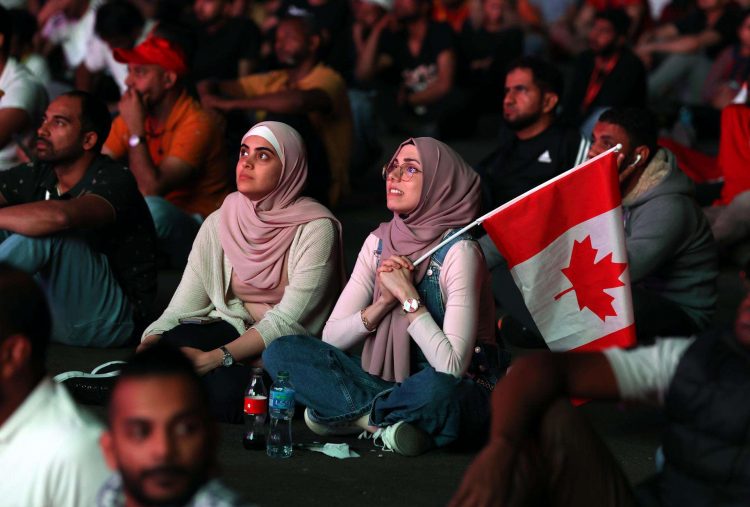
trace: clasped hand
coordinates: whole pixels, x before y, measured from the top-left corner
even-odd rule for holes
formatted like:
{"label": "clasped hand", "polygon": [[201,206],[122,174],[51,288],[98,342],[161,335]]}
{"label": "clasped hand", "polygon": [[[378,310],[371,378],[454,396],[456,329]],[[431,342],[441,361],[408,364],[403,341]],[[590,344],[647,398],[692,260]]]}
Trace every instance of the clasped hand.
{"label": "clasped hand", "polygon": [[418,294],[413,283],[413,273],[415,268],[412,262],[407,258],[403,256],[394,256],[382,262],[377,271],[377,282],[380,288],[382,298],[387,302],[400,302],[410,297],[414,297]]}

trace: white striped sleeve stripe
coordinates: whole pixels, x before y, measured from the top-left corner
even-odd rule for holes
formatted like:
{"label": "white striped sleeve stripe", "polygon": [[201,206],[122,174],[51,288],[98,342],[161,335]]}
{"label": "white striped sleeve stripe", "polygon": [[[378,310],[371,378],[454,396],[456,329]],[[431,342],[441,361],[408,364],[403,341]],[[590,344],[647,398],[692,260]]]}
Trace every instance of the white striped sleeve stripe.
{"label": "white striped sleeve stripe", "polygon": [[581,136],[581,139],[579,143],[579,147],[575,161],[574,167],[586,161],[588,152],[591,144],[589,140]]}

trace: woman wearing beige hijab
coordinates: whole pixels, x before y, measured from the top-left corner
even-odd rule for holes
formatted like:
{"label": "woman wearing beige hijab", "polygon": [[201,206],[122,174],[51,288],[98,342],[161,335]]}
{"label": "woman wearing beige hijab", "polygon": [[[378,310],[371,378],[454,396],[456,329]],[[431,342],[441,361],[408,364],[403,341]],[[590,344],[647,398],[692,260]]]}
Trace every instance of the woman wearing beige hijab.
{"label": "woman wearing beige hijab", "polygon": [[[394,217],[371,233],[362,247],[354,271],[323,331],[323,342],[304,336],[290,336],[279,339],[263,353],[264,367],[274,378],[279,370],[289,370],[297,389],[297,398],[308,407],[304,415],[309,428],[320,435],[346,434],[367,430],[388,449],[406,455],[417,455],[434,446],[444,446],[466,435],[479,436],[485,432],[489,418],[488,397],[500,370],[497,349],[488,354],[494,343],[493,321],[494,311],[487,269],[479,246],[469,235],[463,235],[433,253],[429,260],[416,267],[411,262],[442,241],[452,231],[472,221],[479,211],[480,191],[478,175],[448,146],[432,138],[418,138],[405,141],[384,169],[387,205]],[[473,375],[480,361],[489,361],[483,375]],[[361,359],[345,352],[363,345]]]}
{"label": "woman wearing beige hijab", "polygon": [[319,335],[340,289],[342,281],[341,232],[339,223],[329,210],[314,200],[300,196],[307,176],[307,161],[303,142],[296,130],[280,122],[262,122],[250,129],[243,138],[236,169],[237,191],[226,198],[221,208],[207,218],[197,236],[181,281],[167,309],[143,334],[141,349],[161,339],[181,348],[190,358],[207,386],[215,415],[221,420],[241,423],[243,390],[249,380],[251,364],[257,364],[262,351],[278,337],[291,334]]}

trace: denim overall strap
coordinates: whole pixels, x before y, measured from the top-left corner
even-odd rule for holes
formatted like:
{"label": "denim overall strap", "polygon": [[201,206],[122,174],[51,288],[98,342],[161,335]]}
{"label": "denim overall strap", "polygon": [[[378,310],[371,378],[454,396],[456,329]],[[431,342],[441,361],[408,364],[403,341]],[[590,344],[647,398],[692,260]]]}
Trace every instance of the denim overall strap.
{"label": "denim overall strap", "polygon": [[[471,234],[467,232],[453,239],[432,254],[429,260],[429,265],[424,277],[416,286],[421,301],[428,311],[437,325],[442,328],[445,315],[445,306],[439,282],[441,267],[450,248],[458,242],[464,240],[475,241]],[[430,365],[420,347],[412,340],[411,345],[411,371],[418,371]],[[380,260],[382,250],[382,240],[379,240],[376,254]],[[450,229],[442,238],[448,237],[454,232]]]}
{"label": "denim overall strap", "polygon": [[[475,241],[472,235],[467,232],[453,239],[449,242],[433,253],[429,260],[429,265],[425,275],[416,287],[423,305],[424,305],[438,326],[442,327],[445,315],[445,305],[439,283],[439,277],[442,265],[448,252],[453,245],[460,241],[466,240]],[[379,267],[382,251],[382,240],[379,240],[375,253],[378,258],[377,264]],[[454,232],[450,229],[442,238],[448,237]]]}
{"label": "denim overall strap", "polygon": [[[450,248],[460,241],[467,240],[474,241],[473,237],[467,232],[453,239],[449,242],[433,253],[429,260],[429,265],[425,275],[416,288],[424,305],[432,316],[437,325],[442,328],[445,315],[445,304],[440,287],[439,281],[442,265]],[[442,237],[444,238],[449,236],[454,232],[450,230]]]}

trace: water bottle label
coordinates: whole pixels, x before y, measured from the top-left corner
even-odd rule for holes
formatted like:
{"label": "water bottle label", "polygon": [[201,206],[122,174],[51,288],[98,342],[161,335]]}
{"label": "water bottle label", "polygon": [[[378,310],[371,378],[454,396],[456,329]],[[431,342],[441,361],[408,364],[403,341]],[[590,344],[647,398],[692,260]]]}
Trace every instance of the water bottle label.
{"label": "water bottle label", "polygon": [[294,407],[294,399],[295,391],[286,387],[283,391],[272,391],[270,399],[270,408],[273,410],[292,410]]}
{"label": "water bottle label", "polygon": [[268,407],[268,400],[266,396],[249,396],[245,397],[244,412],[249,415],[263,414],[267,413]]}

